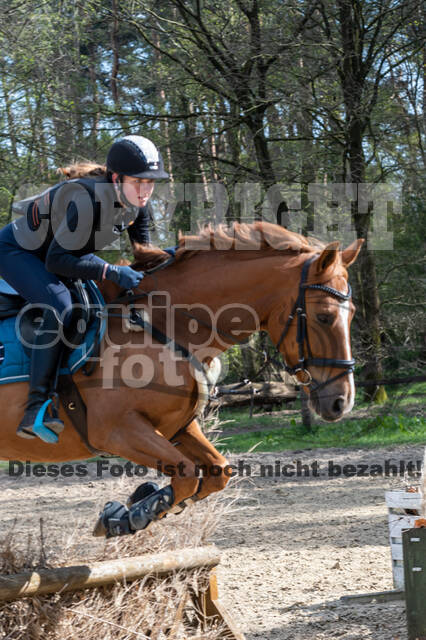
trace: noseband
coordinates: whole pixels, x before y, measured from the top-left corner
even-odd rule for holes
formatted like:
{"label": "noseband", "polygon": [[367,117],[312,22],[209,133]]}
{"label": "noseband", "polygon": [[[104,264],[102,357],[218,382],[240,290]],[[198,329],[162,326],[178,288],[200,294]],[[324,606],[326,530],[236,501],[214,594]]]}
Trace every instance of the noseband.
{"label": "noseband", "polygon": [[[341,300],[347,301],[351,298],[352,292],[349,282],[348,285],[348,292],[345,294],[331,287],[319,284],[306,284],[307,277],[310,265],[315,258],[315,255],[304,263],[300,279],[298,296],[275,348],[279,349],[288,332],[293,319],[296,314],[297,320],[297,339],[299,353],[298,364],[293,367],[288,366],[284,361],[284,368],[287,373],[294,375],[298,372],[302,372],[307,375],[307,382],[298,382],[304,386],[310,386],[312,391],[317,391],[339,378],[352,373],[354,369],[355,360],[347,360],[328,358],[314,358],[312,354],[308,337],[305,293],[307,289],[313,289],[322,291]],[[317,383],[307,368],[310,365],[320,367],[333,367],[345,369],[343,371],[322,383]],[[305,357],[305,343],[307,349],[308,357]]]}

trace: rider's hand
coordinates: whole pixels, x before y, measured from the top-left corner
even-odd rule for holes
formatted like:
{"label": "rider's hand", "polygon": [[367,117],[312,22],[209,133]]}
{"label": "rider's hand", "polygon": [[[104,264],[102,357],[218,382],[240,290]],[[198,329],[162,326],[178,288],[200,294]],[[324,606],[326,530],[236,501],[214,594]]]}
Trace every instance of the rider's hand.
{"label": "rider's hand", "polygon": [[126,289],[131,289],[135,288],[144,277],[144,273],[135,271],[130,266],[125,266],[109,265],[106,271],[105,278],[114,282],[120,286]]}

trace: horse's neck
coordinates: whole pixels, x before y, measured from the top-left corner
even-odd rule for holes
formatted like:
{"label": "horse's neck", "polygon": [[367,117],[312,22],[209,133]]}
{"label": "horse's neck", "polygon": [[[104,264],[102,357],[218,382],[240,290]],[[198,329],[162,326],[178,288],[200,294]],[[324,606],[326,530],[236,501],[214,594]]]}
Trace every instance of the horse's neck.
{"label": "horse's neck", "polygon": [[[174,311],[173,318],[174,339],[184,345],[192,345],[197,341],[189,329],[189,319],[201,319],[196,331],[197,337],[200,341],[206,336],[210,346],[218,351],[224,351],[231,345],[245,341],[250,334],[260,329],[267,329],[266,324],[271,310],[282,302],[289,301],[292,297],[300,268],[293,265],[288,271],[284,270],[289,256],[277,253],[271,253],[251,258],[245,254],[242,260],[237,254],[224,258],[224,252],[215,251],[197,255],[174,266],[147,277],[142,281],[139,291],[151,291],[151,298],[143,298],[140,303],[154,306],[154,300],[158,292],[164,292],[166,301]],[[167,326],[158,313],[152,315],[154,327],[167,332]],[[110,292],[102,285],[107,301],[116,297],[118,291]],[[216,331],[210,332],[210,326],[214,327]]]}
{"label": "horse's neck", "polygon": [[178,265],[176,270],[165,270],[161,275],[160,286],[170,293],[172,303],[180,304],[199,304],[207,306],[214,312],[222,309],[224,305],[237,303],[250,305],[259,315],[265,310],[264,299],[271,295],[276,296],[270,275],[273,266],[279,264],[280,256],[266,256],[262,259],[248,259],[238,260],[237,256],[233,259],[223,260],[223,252],[210,252],[209,255],[198,255],[184,264]]}
{"label": "horse's neck", "polygon": [[[169,292],[171,305],[179,310],[180,306],[196,318],[202,316],[205,322],[198,325],[198,335],[207,332],[206,317],[210,313],[210,321],[216,328],[216,334],[210,343],[222,352],[231,345],[245,341],[251,333],[265,328],[271,310],[282,301],[292,298],[298,278],[290,275],[294,270],[294,265],[288,272],[288,277],[284,278],[282,269],[285,268],[286,257],[281,254],[270,254],[254,259],[246,258],[238,260],[238,256],[224,260],[222,254],[212,252],[209,256],[196,256],[185,264],[177,265],[173,270],[161,272],[161,276],[158,280],[158,289]],[[184,343],[188,337],[182,328],[188,327],[188,316],[179,311],[175,315],[178,337]]]}

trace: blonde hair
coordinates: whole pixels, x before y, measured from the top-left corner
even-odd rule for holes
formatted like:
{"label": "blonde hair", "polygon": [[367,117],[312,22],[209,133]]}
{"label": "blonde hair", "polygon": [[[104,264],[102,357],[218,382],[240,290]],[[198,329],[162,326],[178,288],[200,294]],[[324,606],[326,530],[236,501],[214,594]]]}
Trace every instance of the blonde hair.
{"label": "blonde hair", "polygon": [[102,165],[94,162],[88,161],[84,161],[80,162],[76,162],[67,166],[58,168],[57,173],[65,177],[67,180],[85,177],[88,176],[105,176],[107,173],[107,169],[106,165]]}

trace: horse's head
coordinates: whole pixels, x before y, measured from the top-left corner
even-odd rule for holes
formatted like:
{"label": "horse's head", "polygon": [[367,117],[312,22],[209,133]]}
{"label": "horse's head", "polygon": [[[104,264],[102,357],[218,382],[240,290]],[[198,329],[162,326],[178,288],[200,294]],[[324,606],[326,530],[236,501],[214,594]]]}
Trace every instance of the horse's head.
{"label": "horse's head", "polygon": [[308,256],[303,265],[293,300],[286,301],[284,311],[282,305],[271,314],[268,324],[268,330],[285,359],[287,372],[295,375],[310,398],[311,407],[325,420],[333,422],[352,409],[354,400],[353,364],[350,341],[350,326],[355,309],[351,299],[351,290],[348,283],[346,268],[355,261],[361,248],[363,240],[357,240],[341,253],[338,249],[338,243],[331,243],[319,254]]}

